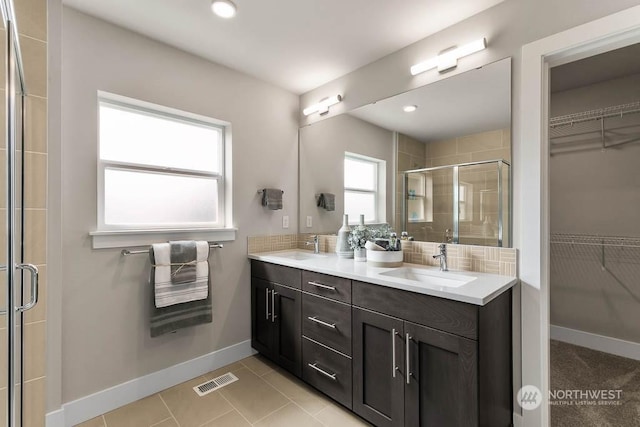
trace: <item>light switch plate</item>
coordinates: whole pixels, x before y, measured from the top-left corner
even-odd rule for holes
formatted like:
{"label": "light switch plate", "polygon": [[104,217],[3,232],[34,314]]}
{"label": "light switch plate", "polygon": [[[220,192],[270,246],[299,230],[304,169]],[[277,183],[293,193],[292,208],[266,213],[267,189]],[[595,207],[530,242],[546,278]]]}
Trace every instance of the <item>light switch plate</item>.
{"label": "light switch plate", "polygon": [[310,228],[311,226],[312,228],[312,216],[307,216],[306,219],[306,227]]}
{"label": "light switch plate", "polygon": [[285,229],[289,228],[289,216],[286,215],[282,217],[282,228]]}

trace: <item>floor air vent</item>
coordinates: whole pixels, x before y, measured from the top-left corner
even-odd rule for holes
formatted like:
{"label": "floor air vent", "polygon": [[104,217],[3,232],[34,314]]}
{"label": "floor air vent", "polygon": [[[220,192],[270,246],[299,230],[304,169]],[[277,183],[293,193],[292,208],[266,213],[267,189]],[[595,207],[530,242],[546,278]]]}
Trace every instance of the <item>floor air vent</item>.
{"label": "floor air vent", "polygon": [[236,376],[229,372],[223,375],[208,381],[193,388],[196,393],[201,397],[206,395],[238,380]]}

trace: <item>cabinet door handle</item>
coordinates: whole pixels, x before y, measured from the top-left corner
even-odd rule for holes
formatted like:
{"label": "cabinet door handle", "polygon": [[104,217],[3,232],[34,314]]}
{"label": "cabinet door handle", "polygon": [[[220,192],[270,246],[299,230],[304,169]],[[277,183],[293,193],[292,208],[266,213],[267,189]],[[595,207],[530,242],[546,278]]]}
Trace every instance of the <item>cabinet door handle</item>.
{"label": "cabinet door handle", "polygon": [[330,373],[318,367],[316,362],[312,364],[308,362],[308,366],[323,375],[329,378],[334,381],[337,381],[336,374],[334,373]]}
{"label": "cabinet door handle", "polygon": [[391,330],[392,351],[392,377],[396,379],[396,372],[399,369],[396,364],[396,350],[395,339],[396,335],[398,335],[395,328]]}
{"label": "cabinet door handle", "polygon": [[308,281],[308,284],[324,289],[334,291],[337,289],[333,286],[325,285],[324,284],[313,281]]}
{"label": "cabinet door handle", "polygon": [[412,374],[410,368],[410,341],[412,338],[408,332],[406,335],[405,349],[406,355],[406,384],[410,384],[410,378]]}
{"label": "cabinet door handle", "polygon": [[308,320],[312,321],[318,324],[334,329],[336,329],[336,325],[335,323],[331,323],[325,322],[319,319],[315,316],[311,317],[308,317]]}
{"label": "cabinet door handle", "polygon": [[266,304],[266,320],[268,321],[270,317],[269,306],[269,297],[270,291],[267,287],[266,292],[266,296],[265,300]]}
{"label": "cabinet door handle", "polygon": [[277,316],[275,313],[275,296],[278,295],[278,291],[277,293],[275,290],[271,292],[271,304],[272,308],[271,313],[271,321],[274,322]]}

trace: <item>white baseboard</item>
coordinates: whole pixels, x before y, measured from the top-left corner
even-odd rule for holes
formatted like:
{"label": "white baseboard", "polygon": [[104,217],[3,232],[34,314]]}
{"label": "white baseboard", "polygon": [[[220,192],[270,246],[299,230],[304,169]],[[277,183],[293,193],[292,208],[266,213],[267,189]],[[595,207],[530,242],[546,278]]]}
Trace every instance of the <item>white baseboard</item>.
{"label": "white baseboard", "polygon": [[64,409],[59,409],[46,414],[46,427],[65,427]]}
{"label": "white baseboard", "polygon": [[251,347],[251,341],[247,340],[182,363],[115,386],[65,404],[58,410],[48,413],[46,417],[46,427],[70,427],[115,409],[206,373],[237,361],[256,353]]}
{"label": "white baseboard", "polygon": [[513,415],[513,427],[521,427],[524,425],[523,422],[523,417],[520,413],[514,412]]}
{"label": "white baseboard", "polygon": [[595,334],[559,326],[551,325],[550,330],[550,337],[552,339],[596,350],[636,360],[640,360],[640,344],[633,342],[623,340]]}

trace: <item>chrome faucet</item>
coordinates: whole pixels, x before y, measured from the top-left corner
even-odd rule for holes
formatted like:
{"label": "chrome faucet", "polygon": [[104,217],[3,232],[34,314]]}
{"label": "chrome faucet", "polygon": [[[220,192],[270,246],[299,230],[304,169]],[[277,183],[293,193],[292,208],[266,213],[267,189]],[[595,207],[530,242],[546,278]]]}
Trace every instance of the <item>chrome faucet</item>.
{"label": "chrome faucet", "polygon": [[306,241],[305,244],[306,246],[314,244],[314,254],[318,254],[320,253],[319,246],[319,239],[318,235],[314,235],[313,238],[314,239],[310,241]]}
{"label": "chrome faucet", "polygon": [[446,245],[445,243],[441,243],[438,248],[439,248],[439,254],[433,256],[434,259],[438,258],[440,262],[440,271],[448,271],[447,262],[447,252]]}

